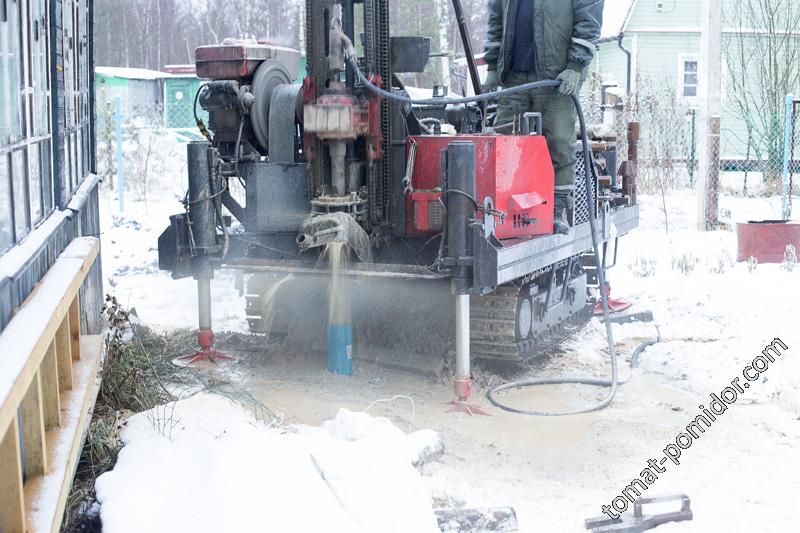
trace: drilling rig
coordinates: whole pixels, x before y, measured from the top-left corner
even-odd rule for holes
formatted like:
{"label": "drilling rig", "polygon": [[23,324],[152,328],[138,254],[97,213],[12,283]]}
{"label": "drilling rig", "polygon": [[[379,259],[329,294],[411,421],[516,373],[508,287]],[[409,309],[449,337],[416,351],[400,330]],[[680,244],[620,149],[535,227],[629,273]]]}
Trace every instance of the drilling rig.
{"label": "drilling rig", "polygon": [[[528,361],[557,339],[562,325],[588,319],[592,311],[591,286],[598,283],[598,270],[608,266],[605,250],[638,225],[634,172],[624,172],[618,180],[614,142],[593,142],[588,161],[576,134],[577,176],[572,229],[568,235],[553,235],[554,171],[538,115],[523,114],[503,133],[491,126],[491,101],[451,103],[439,87],[424,102],[411,102],[401,74],[423,72],[431,55],[430,38],[391,36],[389,0],[307,0],[305,33],[307,76],[297,84],[302,53],[266,42],[229,41],[196,49],[197,76],[207,79],[195,102],[209,114],[208,128],[198,120],[206,140],[188,145],[189,188],[182,213],[174,216],[159,240],[159,266],[177,278],[194,277],[198,283],[200,318],[198,359],[214,359],[210,285],[215,269],[234,269],[246,279],[247,315],[252,332],[265,333],[266,278],[328,275],[319,255],[330,243],[345,243],[354,260],[341,274],[355,278],[389,280],[402,292],[404,284],[424,285],[438,307],[403,309],[389,301],[362,326],[354,310],[354,339],[347,356],[382,351],[398,359],[423,351],[441,359],[455,353],[455,394],[462,403],[470,397],[470,360]],[[459,19],[474,88],[480,87],[463,16]],[[590,217],[605,252],[594,253]],[[232,183],[240,183],[246,191],[243,202],[231,193]],[[373,328],[376,320],[385,322],[385,328]]]}

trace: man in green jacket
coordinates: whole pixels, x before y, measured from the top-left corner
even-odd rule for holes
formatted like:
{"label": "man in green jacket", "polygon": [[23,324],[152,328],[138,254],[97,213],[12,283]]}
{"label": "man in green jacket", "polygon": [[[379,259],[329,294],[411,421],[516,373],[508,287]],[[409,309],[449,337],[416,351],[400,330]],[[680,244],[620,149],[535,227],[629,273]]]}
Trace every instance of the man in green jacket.
{"label": "man in green jacket", "polygon": [[485,57],[489,71],[484,87],[484,92],[494,91],[501,85],[506,88],[541,80],[558,80],[562,84],[557,88],[523,92],[500,98],[494,125],[499,131],[510,131],[515,115],[527,112],[540,112],[543,118],[543,132],[547,140],[555,171],[555,232],[569,233],[568,210],[572,210],[576,159],[576,113],[570,96],[578,92],[594,55],[596,43],[600,36],[604,0],[488,0],[488,25]]}

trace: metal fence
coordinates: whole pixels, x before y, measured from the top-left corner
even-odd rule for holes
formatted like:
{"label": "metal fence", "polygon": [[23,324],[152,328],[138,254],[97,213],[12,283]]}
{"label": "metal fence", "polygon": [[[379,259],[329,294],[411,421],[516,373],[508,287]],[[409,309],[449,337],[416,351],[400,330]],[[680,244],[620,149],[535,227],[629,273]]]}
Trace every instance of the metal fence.
{"label": "metal fence", "polygon": [[739,117],[726,114],[724,118],[711,117],[705,125],[699,110],[690,106],[685,99],[677,95],[672,85],[646,79],[637,79],[636,92],[627,96],[621,88],[603,83],[599,77],[594,75],[586,82],[583,97],[587,120],[598,131],[604,130],[616,136],[619,162],[624,162],[627,156],[626,131],[629,122],[638,122],[642,126],[638,152],[638,186],[641,193],[665,195],[675,188],[696,188],[702,195],[698,202],[698,215],[704,219],[706,228],[715,228],[726,214],[720,212],[719,198],[720,194],[782,196],[782,210],[774,214],[775,218],[790,219],[794,197],[799,192],[794,179],[800,177],[800,127],[797,123],[800,116],[800,98],[789,96],[784,109],[778,109],[771,116]]}
{"label": "metal fence", "polygon": [[792,217],[793,205],[793,197],[800,188],[796,184],[796,177],[800,177],[800,145],[800,128],[797,123],[800,118],[800,99],[789,94],[786,101],[786,125],[784,137],[785,144],[784,151],[785,155],[784,160],[782,191],[782,212],[784,220],[788,220]]}
{"label": "metal fence", "polygon": [[[96,129],[98,172],[107,178],[108,183],[116,192],[119,213],[125,211],[126,196],[133,195],[134,199],[147,200],[152,185],[163,187],[164,183],[156,183],[150,179],[166,172],[175,171],[174,165],[170,163],[170,159],[184,161],[182,144],[203,139],[196,125],[191,107],[166,106],[153,103],[138,103],[134,106],[124,104],[119,97],[111,101],[98,97]],[[201,116],[207,124],[207,113]]]}
{"label": "metal fence", "polygon": [[[714,227],[724,215],[718,210],[719,194],[781,196],[781,210],[772,215],[774,219],[788,220],[792,217],[793,196],[799,191],[795,186],[795,177],[800,171],[800,130],[797,123],[800,116],[800,100],[788,95],[783,112],[759,117],[757,121],[742,117],[745,127],[745,139],[739,139],[740,134],[722,119],[712,116],[709,120],[708,148],[703,145],[704,139],[698,138],[700,171],[698,178],[703,179],[699,189],[705,193],[704,210],[699,214],[705,217],[705,227]],[[741,141],[739,149],[725,149],[725,145],[735,144],[737,140]],[[745,145],[742,155],[741,144]]]}

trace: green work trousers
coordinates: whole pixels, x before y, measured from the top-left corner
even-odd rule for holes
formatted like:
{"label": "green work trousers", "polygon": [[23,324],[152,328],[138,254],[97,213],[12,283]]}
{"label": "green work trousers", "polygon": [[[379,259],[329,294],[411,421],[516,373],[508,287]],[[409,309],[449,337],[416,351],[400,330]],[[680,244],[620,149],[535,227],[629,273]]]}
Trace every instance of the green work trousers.
{"label": "green work trousers", "polygon": [[[513,122],[516,113],[537,112],[542,114],[543,132],[547,142],[555,172],[555,193],[565,195],[571,194],[574,188],[576,156],[576,126],[577,114],[571,97],[559,95],[556,88],[547,88],[502,96],[499,100],[497,115],[494,123],[496,127]],[[502,87],[508,88],[535,81],[541,81],[532,73],[510,72]]]}

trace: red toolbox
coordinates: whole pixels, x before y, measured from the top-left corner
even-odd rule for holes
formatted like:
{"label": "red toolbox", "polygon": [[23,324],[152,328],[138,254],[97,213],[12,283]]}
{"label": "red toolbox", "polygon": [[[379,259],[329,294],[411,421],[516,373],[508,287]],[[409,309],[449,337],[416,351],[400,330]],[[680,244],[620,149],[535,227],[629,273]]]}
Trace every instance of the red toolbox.
{"label": "red toolbox", "polygon": [[483,207],[485,198],[492,198],[494,209],[504,213],[503,221],[497,220],[495,234],[498,239],[519,238],[553,233],[554,170],[544,136],[478,135],[437,136],[409,136],[407,148],[410,152],[413,142],[416,152],[410,186],[412,192],[407,195],[407,234],[422,237],[432,235],[442,230],[444,214],[439,200],[443,187],[442,154],[450,143],[456,141],[468,141],[476,144],[476,199]]}

